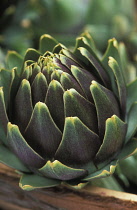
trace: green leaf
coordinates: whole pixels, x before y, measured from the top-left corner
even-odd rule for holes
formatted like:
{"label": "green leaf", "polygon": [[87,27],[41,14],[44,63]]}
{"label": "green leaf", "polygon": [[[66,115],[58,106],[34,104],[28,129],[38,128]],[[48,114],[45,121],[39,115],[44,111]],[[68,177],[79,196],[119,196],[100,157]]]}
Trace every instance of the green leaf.
{"label": "green leaf", "polygon": [[59,67],[61,71],[62,70],[64,72],[70,73],[70,69],[69,69],[64,65],[62,64],[59,58],[55,57],[53,57],[53,62],[56,66],[57,64],[58,69]]}
{"label": "green leaf", "polygon": [[42,102],[38,102],[35,106],[29,123],[24,135],[28,142],[35,151],[45,158],[52,158],[54,155],[57,149],[62,137],[62,134],[54,122],[51,116],[47,106],[43,103]]}
{"label": "green leaf", "polygon": [[82,180],[85,181],[90,181],[96,179],[103,178],[107,177],[111,175],[115,172],[116,164],[117,166],[117,161],[112,161],[111,163],[104,167],[91,174],[90,174]]}
{"label": "green leaf", "polygon": [[92,102],[93,102],[92,96],[90,90],[90,86],[92,81],[97,79],[93,76],[95,75],[93,75],[86,70],[79,67],[73,66],[71,66],[71,71],[73,75],[81,87],[86,96],[86,98]]}
{"label": "green leaf", "polygon": [[4,95],[4,97],[6,108],[8,107],[10,98],[11,87],[13,83],[13,81],[15,77],[15,72],[13,68],[11,71],[9,71],[5,69],[1,69],[0,72],[0,87],[3,87]]}
{"label": "green leaf", "polygon": [[63,182],[62,181],[62,186],[66,187],[73,190],[80,190],[85,187],[88,183],[88,182],[77,180],[79,179],[73,179],[75,180],[70,180]]}
{"label": "green leaf", "polygon": [[89,185],[89,187],[93,186],[103,188],[109,189],[117,191],[119,191],[123,192],[124,190],[117,180],[114,176],[107,176],[107,177],[99,179],[95,179],[91,181],[91,185]]}
{"label": "green leaf", "polygon": [[17,52],[13,51],[8,51],[7,58],[7,64],[9,69],[11,69],[15,67],[17,67],[17,71],[19,75],[21,74],[23,63],[23,59]]}
{"label": "green leaf", "polygon": [[79,47],[82,47],[86,49],[90,52],[92,52],[91,47],[90,47],[88,42],[86,38],[84,37],[79,37],[76,39],[76,43],[75,48],[73,54],[81,61],[83,65],[81,66],[85,65],[88,66],[90,62],[89,63],[89,59],[88,61],[87,58],[83,56],[82,55],[79,50]]}
{"label": "green leaf", "polygon": [[[119,43],[119,46],[118,50],[119,48],[119,53],[121,60],[121,64],[123,72],[124,77],[126,82],[126,84],[130,82],[131,80],[132,82],[132,77],[134,74],[132,75],[131,67],[132,68],[133,68],[131,64],[130,63],[129,59],[129,55],[128,55],[126,47],[124,43],[122,42]],[[118,62],[117,58],[116,59]],[[112,57],[114,57],[113,55]]]}
{"label": "green leaf", "polygon": [[82,55],[87,58],[92,65],[93,65],[96,70],[96,72],[107,88],[108,86],[109,88],[110,84],[109,78],[105,70],[100,61],[93,52],[91,53],[86,49],[82,47],[80,47],[79,50]]}
{"label": "green leaf", "polygon": [[55,155],[55,159],[59,160],[61,162],[66,165],[71,166],[80,167],[80,165],[90,162],[91,162],[99,148],[100,144],[100,141],[98,136],[82,123],[82,121],[77,117],[67,117],[65,121],[65,123],[63,135],[62,140],[57,151]]}
{"label": "green leaf", "polygon": [[119,66],[117,62],[114,58],[110,57],[109,58],[109,65],[112,69],[114,73],[117,86],[118,90],[118,96],[117,96],[119,99],[121,107],[122,114],[124,115],[126,110],[126,86],[122,72],[122,71]]}
{"label": "green leaf", "polygon": [[24,174],[21,178],[19,184],[20,187],[24,190],[30,191],[31,190],[42,188],[46,188],[58,186],[61,182],[58,180],[51,179],[44,177],[34,174]]}
{"label": "green leaf", "polygon": [[63,131],[64,125],[65,116],[64,111],[64,107],[63,98],[64,90],[59,82],[55,80],[52,80],[49,85],[47,93],[45,102],[48,107],[50,113],[54,121],[61,131]]}
{"label": "green leaf", "polygon": [[137,167],[137,161],[135,157],[133,156],[131,156],[119,162],[119,165],[123,175],[125,175],[128,180],[129,180],[133,183],[137,184],[137,175],[136,171]]}
{"label": "green leaf", "polygon": [[81,87],[78,82],[74,79],[74,77],[69,74],[65,72],[64,71],[61,75],[60,81],[65,91],[66,90],[73,88],[79,93],[83,96],[86,97]]}
{"label": "green leaf", "polygon": [[70,69],[72,65],[79,67],[80,67],[79,63],[77,63],[77,62],[73,60],[68,57],[61,54],[60,57],[60,59],[61,63],[69,69]]}
{"label": "green leaf", "polygon": [[53,53],[59,54],[62,49],[67,49],[63,44],[59,43],[56,45],[55,46],[53,49]]}
{"label": "green leaf", "polygon": [[[82,64],[81,60],[80,60],[71,52],[67,49],[62,49],[61,53],[62,53],[67,57],[77,64],[81,66],[82,66]],[[74,64],[73,63],[73,65],[74,65]]]}
{"label": "green leaf", "polygon": [[105,130],[105,123],[108,118],[115,114],[118,116],[119,116],[119,109],[118,104],[112,92],[109,90],[105,88],[98,83],[94,81],[93,81],[90,87],[90,88],[94,101],[97,113],[98,121],[99,134],[101,140],[102,139],[103,141]]}
{"label": "green leaf", "polygon": [[60,82],[60,79],[63,72],[62,70],[54,70],[52,74],[51,75],[51,81],[54,80],[58,80],[56,81]]}
{"label": "green leaf", "polygon": [[73,117],[77,116],[86,126],[94,132],[96,133],[98,132],[97,123],[97,119],[95,106],[83,97],[74,89],[69,89],[71,90],[67,90],[64,94],[64,101],[65,113],[65,117]]}
{"label": "green leaf", "polygon": [[14,125],[10,123],[8,123],[7,131],[8,131],[7,137],[8,143],[8,144],[11,149],[17,156],[28,168],[32,168],[37,169],[35,168],[40,168],[45,164],[45,160],[31,148],[23,137],[19,130],[18,126]]}
{"label": "green leaf", "polygon": [[32,113],[33,107],[32,107],[31,90],[29,82],[26,79],[22,80],[22,81],[16,96],[14,106],[14,119],[13,119],[15,123],[19,126],[20,130],[24,132],[25,129],[28,124],[29,121]]}
{"label": "green leaf", "polygon": [[40,39],[40,47],[39,51],[43,54],[47,51],[51,51],[51,53],[56,44],[58,44],[58,43],[54,38],[47,34],[44,35],[42,35]]}
{"label": "green leaf", "polygon": [[36,103],[40,101],[40,102],[44,102],[45,100],[46,95],[48,87],[47,81],[46,78],[43,73],[39,72],[35,78],[31,86],[32,96],[33,105],[37,104]]}
{"label": "green leaf", "polygon": [[29,66],[27,60],[24,65],[24,68],[21,76],[21,80],[25,79],[28,80],[31,78],[32,74],[32,66]]}
{"label": "green leaf", "polygon": [[7,130],[7,124],[9,120],[8,119],[7,112],[6,114],[6,109],[4,100],[4,96],[3,89],[4,88],[0,87],[0,139],[3,143],[7,145],[7,140],[6,136]]}
{"label": "green leaf", "polygon": [[40,170],[39,168],[40,173],[47,177],[61,180],[69,180],[84,176],[87,174],[87,171],[83,169],[77,169],[69,167],[63,164],[57,160],[53,161],[55,162],[48,161]]}
{"label": "green leaf", "polygon": [[127,90],[127,111],[128,113],[133,103],[137,101],[137,91],[135,91],[137,88],[137,79],[134,80],[134,81],[129,84],[128,83]]}
{"label": "green leaf", "polygon": [[31,84],[32,84],[37,74],[41,72],[41,67],[36,63],[34,63],[32,67],[32,74],[30,78],[29,79]]}
{"label": "green leaf", "polygon": [[36,61],[37,62],[39,57],[40,57],[41,54],[36,50],[32,48],[28,48],[24,57],[24,62],[29,60]]}
{"label": "green leaf", "polygon": [[136,153],[137,153],[137,138],[134,138],[132,139],[125,144],[117,157],[117,159],[121,160],[126,158]]}
{"label": "green leaf", "polygon": [[108,45],[105,53],[102,59],[102,63],[104,66],[109,76],[110,76],[112,88],[116,95],[117,95],[118,90],[117,89],[117,85],[115,81],[115,76],[112,70],[108,64],[109,59],[110,55],[112,57],[118,62],[119,66],[121,66],[120,56],[118,50],[118,44],[115,38],[112,39],[111,38],[108,42]]}
{"label": "green leaf", "polygon": [[128,126],[126,138],[125,142],[129,141],[131,138],[132,137],[134,136],[137,131],[137,116],[136,118],[137,114],[137,102],[134,102],[136,103],[132,103],[134,104],[132,105],[130,110],[127,116],[127,122]]}
{"label": "green leaf", "polygon": [[45,76],[47,80],[48,85],[49,84],[51,80],[51,76],[54,71],[56,71],[52,68],[53,67],[49,68],[46,66],[45,66],[42,71],[42,72]]}
{"label": "green leaf", "polygon": [[97,154],[96,155],[95,159],[96,163],[100,163],[106,160],[108,160],[109,161],[112,157],[116,155],[118,151],[119,151],[124,143],[126,133],[127,129],[127,124],[120,120],[117,116],[113,115],[112,117],[106,120],[106,125],[105,134],[102,145],[101,146]]}
{"label": "green leaf", "polygon": [[86,40],[86,41],[93,51],[96,52],[97,50],[93,39],[90,34],[90,33],[87,32],[89,31],[86,31],[82,33],[81,36],[82,38],[83,36]]}
{"label": "green leaf", "polygon": [[108,41],[108,45],[106,51],[103,56],[102,61],[102,62],[104,66],[107,71],[107,72],[114,81],[114,78],[112,72],[110,69],[109,65],[108,64],[108,60],[110,56],[114,58],[118,63],[118,64],[121,68],[121,62],[119,53],[118,48],[119,47],[118,44],[117,40],[114,38],[113,39],[109,39]]}
{"label": "green leaf", "polygon": [[17,170],[24,172],[30,172],[30,171],[20,160],[17,156],[6,147],[4,145],[0,144],[0,162],[7,165],[8,166],[9,166]]}

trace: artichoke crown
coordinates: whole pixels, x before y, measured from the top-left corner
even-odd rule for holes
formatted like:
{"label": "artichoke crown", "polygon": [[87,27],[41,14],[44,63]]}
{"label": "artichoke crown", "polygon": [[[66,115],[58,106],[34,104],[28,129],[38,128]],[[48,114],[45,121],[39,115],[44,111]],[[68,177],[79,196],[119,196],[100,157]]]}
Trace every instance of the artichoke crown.
{"label": "artichoke crown", "polygon": [[[72,52],[64,46],[48,35],[43,35],[40,40],[40,46],[39,51],[30,48],[26,52],[24,59],[16,52],[10,51],[7,56],[7,69],[1,69],[0,74],[0,107],[1,111],[0,116],[0,161],[22,172],[23,175],[20,181],[20,186],[24,189],[33,189],[39,187],[50,187],[65,183],[80,187],[92,179],[104,177],[110,175],[114,172],[117,162],[121,159],[135,152],[137,145],[136,138],[132,137],[136,135],[137,125],[137,119],[131,121],[137,110],[137,93],[132,91],[137,85],[137,79],[127,85],[130,72],[125,71],[126,65],[122,63],[121,54],[122,49],[125,53],[125,48],[121,48],[115,39],[109,40],[107,50],[102,58],[97,50],[92,39],[88,33],[85,33],[76,39],[76,45],[74,51]],[[9,155],[5,157],[5,152]]]}

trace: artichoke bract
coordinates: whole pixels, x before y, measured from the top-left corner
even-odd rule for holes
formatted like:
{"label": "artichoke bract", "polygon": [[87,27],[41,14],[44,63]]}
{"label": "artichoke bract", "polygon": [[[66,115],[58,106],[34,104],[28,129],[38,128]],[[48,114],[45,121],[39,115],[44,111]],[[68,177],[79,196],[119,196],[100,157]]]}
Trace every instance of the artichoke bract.
{"label": "artichoke bract", "polygon": [[120,53],[124,48],[119,45],[115,39],[109,40],[107,49],[102,59],[96,48],[92,39],[88,33],[84,33],[76,39],[76,44],[75,48],[72,52],[49,35],[43,35],[40,40],[40,46],[39,51],[30,48],[27,51],[24,58],[14,51],[9,51],[7,58],[7,68],[0,71],[0,142],[0,161],[5,164],[21,172],[20,187],[27,190],[43,187],[51,187],[59,185],[63,183],[75,187],[81,187],[91,180],[108,176],[114,173],[118,161],[134,153],[137,147],[137,141],[134,137],[137,131],[137,119],[134,119],[134,115],[137,114],[137,94],[134,90],[137,86],[137,79],[127,85],[125,82],[129,77],[129,72],[124,71],[124,65],[121,58]]}

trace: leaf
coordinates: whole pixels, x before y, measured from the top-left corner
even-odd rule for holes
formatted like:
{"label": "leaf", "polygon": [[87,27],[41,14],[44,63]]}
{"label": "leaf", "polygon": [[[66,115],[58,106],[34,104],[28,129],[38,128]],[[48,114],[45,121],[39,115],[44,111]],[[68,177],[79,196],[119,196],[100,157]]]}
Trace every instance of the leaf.
{"label": "leaf", "polygon": [[8,165],[8,166],[20,171],[25,172],[30,172],[30,171],[17,156],[6,147],[4,145],[0,144],[0,162],[4,164]]}
{"label": "leaf", "polygon": [[39,168],[40,173],[41,173],[45,176],[51,178],[62,180],[69,180],[84,176],[87,174],[87,171],[83,169],[77,169],[69,167],[63,164],[57,160],[53,161],[55,162],[48,161],[40,170]]}
{"label": "leaf", "polygon": [[[67,49],[62,49],[61,52],[62,53],[68,58],[72,60],[72,61],[76,63],[76,65],[78,65],[84,68],[82,65],[82,64],[81,60],[76,57],[72,52]],[[74,64],[73,63],[73,65],[74,65]]]}
{"label": "leaf", "polygon": [[65,121],[65,123],[63,135],[62,140],[57,151],[55,155],[55,159],[59,160],[60,162],[64,164],[72,167],[74,166],[79,168],[80,166],[81,165],[86,163],[91,162],[99,148],[100,144],[99,137],[82,123],[82,121],[77,117],[67,117]]}
{"label": "leaf", "polygon": [[125,175],[128,180],[135,184],[137,184],[137,175],[136,171],[137,165],[137,161],[135,157],[133,156],[131,156],[119,162],[119,166],[122,171],[122,174]]}
{"label": "leaf", "polygon": [[97,79],[93,76],[95,75],[93,75],[86,70],[79,67],[73,66],[71,67],[71,71],[74,77],[77,81],[81,87],[86,96],[86,98],[92,102],[93,102],[92,96],[90,90],[90,86],[92,81]]}
{"label": "leaf", "polygon": [[37,74],[41,72],[41,67],[36,63],[34,63],[32,67],[32,74],[30,78],[29,79],[30,83],[32,84]]}
{"label": "leaf", "polygon": [[31,147],[39,154],[43,157],[47,159],[52,158],[54,155],[57,149],[62,137],[62,133],[61,132],[56,125],[53,120],[51,116],[47,106],[43,103],[42,102],[38,102],[35,106],[29,123],[24,135],[28,142]]}
{"label": "leaf", "polygon": [[48,87],[47,81],[46,78],[43,73],[39,72],[35,78],[31,86],[32,96],[33,105],[37,104],[36,103],[40,101],[40,102],[44,102],[45,100],[46,95]]}
{"label": "leaf", "polygon": [[12,68],[17,67],[18,76],[19,75],[21,75],[23,64],[23,59],[17,52],[13,51],[8,51],[7,58],[6,57],[8,68],[10,69],[14,69]]}
{"label": "leaf", "polygon": [[103,178],[107,177],[111,175],[115,172],[115,169],[117,165],[117,161],[113,161],[106,166],[93,173],[89,174],[88,176],[83,179],[83,181],[90,181],[96,179]]}
{"label": "leaf", "polygon": [[69,67],[67,67],[61,63],[60,59],[56,57],[53,57],[53,63],[57,65],[58,68],[64,72],[70,73],[70,69],[67,68]]}
{"label": "leaf", "polygon": [[7,140],[6,136],[7,132],[7,124],[9,120],[8,119],[7,112],[6,114],[6,109],[5,105],[4,98],[3,88],[1,86],[0,89],[0,139],[3,143],[7,145]]}
{"label": "leaf", "polygon": [[14,104],[14,117],[13,119],[15,123],[19,126],[20,130],[24,132],[25,129],[28,124],[29,121],[32,113],[33,107],[32,107],[31,90],[29,82],[25,79],[23,80],[22,80],[21,84],[17,93]]}
{"label": "leaf", "polygon": [[114,73],[117,86],[118,90],[118,96],[117,96],[119,99],[121,107],[122,114],[124,115],[126,110],[126,87],[123,75],[121,70],[117,62],[114,58],[110,57],[109,58],[109,65],[112,69]]}
{"label": "leaf", "polygon": [[63,98],[64,90],[59,82],[55,80],[52,80],[49,85],[47,93],[45,102],[48,107],[50,113],[54,121],[61,131],[63,131],[64,127],[64,122],[65,118],[64,107]]}
{"label": "leaf", "polygon": [[91,93],[93,97],[97,113],[98,122],[99,134],[101,140],[103,140],[105,131],[105,123],[108,118],[115,114],[115,115],[119,116],[119,109],[118,104],[112,92],[104,87],[102,86],[98,83],[94,81],[93,81],[90,87]]}
{"label": "leaf", "polygon": [[65,117],[75,117],[75,116],[79,118],[87,127],[93,131],[93,132],[98,133],[97,119],[95,106],[83,97],[74,89],[70,89],[70,90],[65,91],[64,96],[64,101],[65,113]]}
{"label": "leaf", "polygon": [[68,57],[61,54],[60,55],[60,59],[61,63],[69,69],[70,69],[72,65],[79,67],[80,67],[79,63],[77,63],[77,62],[73,60]]}
{"label": "leaf", "polygon": [[36,50],[32,48],[28,48],[25,54],[24,58],[24,62],[29,60],[36,61],[37,62],[39,57],[40,57],[41,54]]}
{"label": "leaf", "polygon": [[31,148],[23,137],[19,130],[18,126],[14,125],[10,123],[8,123],[8,125],[7,129],[8,133],[7,134],[8,144],[11,149],[17,156],[28,168],[32,168],[37,169],[35,168],[40,168],[45,164],[45,160]]}
{"label": "leaf", "polygon": [[132,138],[134,139],[130,139],[130,141],[129,141],[125,144],[117,157],[117,159],[122,160],[136,153],[137,153],[137,138]]}
{"label": "leaf", "polygon": [[40,45],[39,51],[43,54],[47,51],[51,51],[51,53],[56,44],[58,44],[58,43],[54,38],[47,34],[44,35],[42,35],[40,39],[40,43],[39,47]]}
{"label": "leaf", "polygon": [[34,174],[24,174],[21,178],[19,184],[19,185],[23,190],[27,190],[28,191],[40,188],[46,188],[58,186],[61,182],[58,180],[51,179],[41,176]]}
{"label": "leaf", "polygon": [[11,89],[13,82],[13,81],[15,77],[15,72],[13,68],[11,71],[5,69],[1,69],[0,72],[0,87],[3,87],[4,97],[5,104],[6,108],[9,106],[9,102],[10,98]]}
{"label": "leaf", "polygon": [[106,126],[105,133],[104,137],[103,142],[97,154],[96,153],[95,161],[97,164],[110,159],[117,154],[117,153],[121,148],[123,144],[124,146],[124,142],[127,129],[127,124],[122,121],[115,115],[112,116],[112,117],[106,120]]}
{"label": "leaf", "polygon": [[127,116],[127,124],[128,126],[126,138],[125,142],[129,141],[135,134],[137,131],[137,116],[136,118],[137,114],[137,102],[135,102],[131,107],[131,108]]}
{"label": "leaf", "polygon": [[84,65],[88,66],[90,62],[89,61],[86,57],[82,56],[82,55],[79,50],[79,47],[82,47],[86,49],[90,52],[92,52],[92,50],[86,38],[84,37],[78,37],[76,40],[75,48],[73,53],[81,62],[83,67],[83,65]]}
{"label": "leaf", "polygon": [[60,82],[60,79],[63,72],[62,70],[54,70],[52,74],[51,75],[51,81],[54,80],[58,80],[56,81]]}
{"label": "leaf", "polygon": [[95,53],[97,50],[93,39],[88,31],[86,31],[82,33],[81,36],[82,38],[83,36],[86,40],[88,44]]}
{"label": "leaf", "polygon": [[114,37],[113,39],[109,39],[108,41],[108,45],[106,51],[103,56],[102,61],[102,63],[106,70],[109,76],[110,76],[112,88],[116,95],[117,95],[118,90],[117,89],[117,85],[115,81],[115,76],[112,70],[108,64],[109,58],[110,56],[114,58],[118,63],[118,64],[121,68],[121,62],[119,53],[118,48],[119,47],[118,44],[117,40]]}
{"label": "leaf", "polygon": [[59,43],[56,45],[55,46],[53,49],[53,53],[59,54],[62,50],[63,49],[67,49],[63,44]]}
{"label": "leaf", "polygon": [[137,91],[135,91],[137,88],[137,79],[134,80],[134,81],[129,84],[128,83],[127,90],[127,113],[128,113],[133,103],[137,101]]}
{"label": "leaf", "polygon": [[87,58],[92,65],[93,65],[96,70],[96,74],[95,75],[97,74],[106,87],[109,87],[110,85],[109,77],[108,76],[105,70],[100,61],[96,56],[93,51],[91,54],[87,49],[86,49],[82,47],[80,47],[79,50],[82,55]]}
{"label": "leaf", "polygon": [[66,90],[73,88],[79,93],[83,96],[86,97],[81,87],[77,81],[76,81],[74,77],[69,74],[65,72],[62,72],[60,79],[60,81],[65,91]]}
{"label": "leaf", "polygon": [[104,66],[107,71],[107,72],[110,76],[110,77],[114,79],[112,73],[112,71],[110,71],[110,68],[108,64],[108,60],[110,56],[114,58],[118,63],[118,64],[121,68],[121,64],[120,55],[118,49],[119,45],[118,47],[118,43],[116,39],[114,38],[108,40],[108,45],[106,51],[103,56],[102,61],[102,62]]}

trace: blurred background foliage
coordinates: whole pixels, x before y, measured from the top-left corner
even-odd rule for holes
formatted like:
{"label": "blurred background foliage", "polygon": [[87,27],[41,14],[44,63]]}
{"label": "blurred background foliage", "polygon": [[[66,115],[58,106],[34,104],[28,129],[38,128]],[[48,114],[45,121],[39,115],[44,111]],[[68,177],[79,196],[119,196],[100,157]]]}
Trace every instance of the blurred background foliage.
{"label": "blurred background foliage", "polygon": [[75,42],[75,38],[83,31],[88,30],[94,39],[97,46],[100,50],[104,51],[106,47],[108,39],[115,37],[119,41],[123,41],[128,48],[131,59],[135,59],[133,57],[137,52],[137,27],[136,4],[136,0],[22,0],[1,0],[0,15],[1,13],[0,22],[0,48],[1,46],[0,54],[1,64],[5,53],[9,50],[15,50],[23,55],[28,47],[32,47],[37,48],[38,44],[39,37],[43,34],[48,33],[56,38],[60,42],[69,47],[73,46]]}

